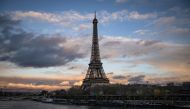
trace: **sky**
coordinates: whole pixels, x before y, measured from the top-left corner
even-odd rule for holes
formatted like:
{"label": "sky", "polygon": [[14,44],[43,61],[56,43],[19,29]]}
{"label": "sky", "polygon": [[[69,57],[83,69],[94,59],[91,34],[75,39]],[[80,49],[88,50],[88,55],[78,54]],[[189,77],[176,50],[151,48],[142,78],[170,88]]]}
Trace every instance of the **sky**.
{"label": "sky", "polygon": [[188,0],[54,0],[50,1],[42,0],[1,0],[0,3],[0,88],[14,90],[39,90],[43,89],[48,90],[67,89],[75,85],[81,85],[87,71],[90,60],[90,56],[92,36],[92,21],[94,17],[94,13],[96,10],[98,22],[98,31],[101,57],[106,74],[112,84],[118,83],[125,84],[143,83],[144,84],[166,84],[170,82],[181,83],[181,82],[190,81],[190,1]]}

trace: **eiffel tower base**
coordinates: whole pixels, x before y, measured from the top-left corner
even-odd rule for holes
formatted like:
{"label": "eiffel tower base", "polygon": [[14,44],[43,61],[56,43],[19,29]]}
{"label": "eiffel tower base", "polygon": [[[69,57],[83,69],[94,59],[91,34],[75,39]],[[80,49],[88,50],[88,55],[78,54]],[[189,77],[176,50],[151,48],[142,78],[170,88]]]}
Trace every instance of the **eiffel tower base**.
{"label": "eiffel tower base", "polygon": [[83,83],[81,87],[83,90],[87,90],[95,86],[100,85],[109,85],[109,80],[106,78],[88,78],[90,79],[85,79],[84,78]]}

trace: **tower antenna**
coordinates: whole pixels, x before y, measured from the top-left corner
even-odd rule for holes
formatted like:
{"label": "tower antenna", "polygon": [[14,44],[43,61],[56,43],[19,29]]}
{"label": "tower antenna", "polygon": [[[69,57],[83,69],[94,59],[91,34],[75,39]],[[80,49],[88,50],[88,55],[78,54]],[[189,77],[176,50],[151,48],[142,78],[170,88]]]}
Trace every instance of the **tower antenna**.
{"label": "tower antenna", "polygon": [[96,18],[96,10],[95,13],[94,18]]}

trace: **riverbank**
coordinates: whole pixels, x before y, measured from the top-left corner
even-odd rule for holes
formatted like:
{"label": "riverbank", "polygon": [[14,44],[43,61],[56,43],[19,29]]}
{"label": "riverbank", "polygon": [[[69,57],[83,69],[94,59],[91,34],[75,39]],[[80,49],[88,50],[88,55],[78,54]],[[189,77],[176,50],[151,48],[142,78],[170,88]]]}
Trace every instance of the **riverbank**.
{"label": "riverbank", "polygon": [[115,107],[135,107],[152,108],[166,108],[166,107],[170,109],[172,109],[177,108],[175,109],[181,108],[186,109],[190,108],[190,105],[182,105],[178,104],[174,105],[171,105],[170,101],[153,100],[96,100],[92,99],[86,100],[67,99],[53,98],[36,98],[32,99],[32,100],[45,103],[61,104],[64,105],[81,105],[94,106],[98,106]]}
{"label": "riverbank", "polygon": [[30,100],[15,100],[17,101],[13,100],[3,101],[0,100],[0,109],[101,109],[99,108],[104,109],[123,109],[118,107],[114,108],[100,107],[101,108],[97,107],[98,108],[89,106],[69,105],[61,105],[57,104],[47,103],[38,102]]}
{"label": "riverbank", "polygon": [[[176,109],[181,108],[186,109],[190,109],[190,105],[186,104],[187,105],[181,105],[178,103],[175,105],[171,105],[171,101],[157,100],[100,100],[90,99],[86,100],[76,99],[71,99],[53,98],[49,98],[37,96],[35,97],[0,97],[0,101],[8,101],[6,102],[13,101],[24,101],[26,100],[38,102],[52,104],[67,105],[71,105],[88,106],[95,106],[112,107],[125,107],[123,108],[128,107],[135,107],[152,108],[161,108]],[[179,101],[182,102],[184,101]],[[176,100],[175,102],[177,102]]]}

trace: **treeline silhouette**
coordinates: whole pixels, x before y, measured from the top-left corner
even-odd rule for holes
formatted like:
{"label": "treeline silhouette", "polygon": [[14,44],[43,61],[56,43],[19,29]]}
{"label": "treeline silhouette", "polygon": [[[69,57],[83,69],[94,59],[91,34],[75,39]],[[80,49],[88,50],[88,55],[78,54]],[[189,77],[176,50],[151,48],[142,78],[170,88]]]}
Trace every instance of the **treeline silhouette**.
{"label": "treeline silhouette", "polygon": [[190,95],[190,82],[186,82],[181,85],[175,85],[172,83],[167,84],[169,85],[163,86],[158,85],[142,84],[130,84],[126,85],[120,84],[100,85],[95,85],[91,87],[86,90],[82,90],[80,86],[74,86],[70,88],[67,90],[64,89],[52,91],[41,90],[43,91],[37,93],[31,92],[24,92],[10,91],[12,92],[0,90],[0,96],[33,96],[31,95],[40,96],[52,97],[67,96],[81,96],[85,95],[98,96],[103,96],[108,95],[108,96],[112,95],[119,96],[159,96],[178,95]]}

